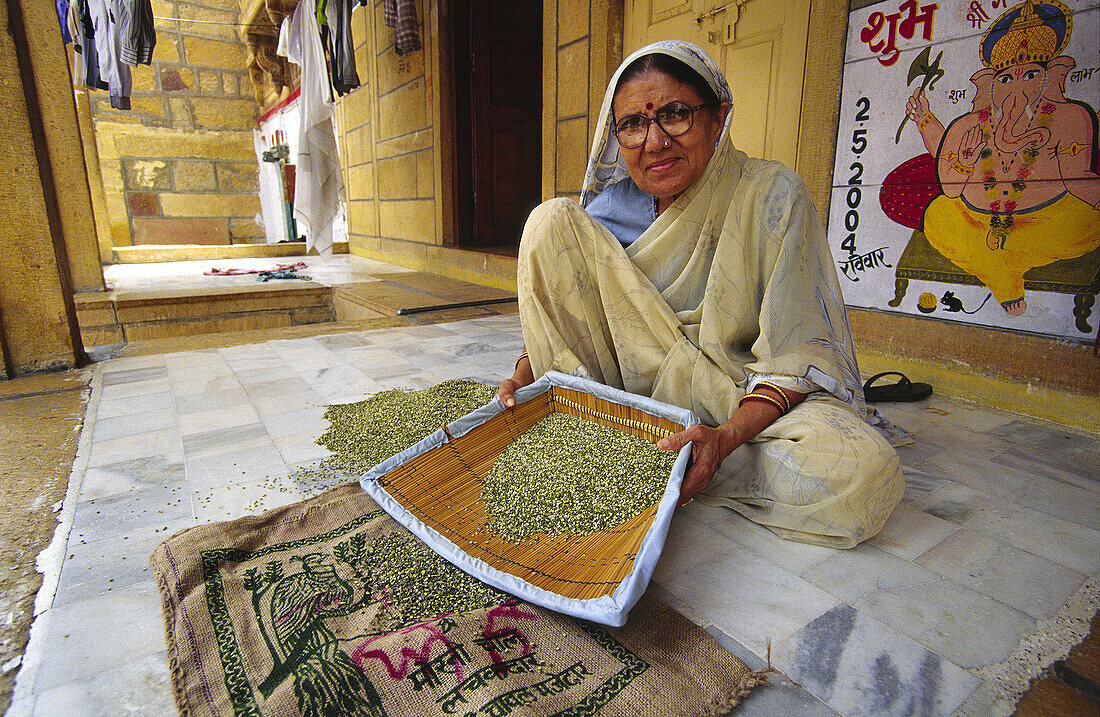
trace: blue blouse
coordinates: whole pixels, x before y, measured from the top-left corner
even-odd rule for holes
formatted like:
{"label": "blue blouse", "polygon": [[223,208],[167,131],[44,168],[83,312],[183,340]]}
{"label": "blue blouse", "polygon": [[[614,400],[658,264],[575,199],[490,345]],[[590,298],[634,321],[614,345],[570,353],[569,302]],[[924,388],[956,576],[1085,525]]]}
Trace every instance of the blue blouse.
{"label": "blue blouse", "polygon": [[653,196],[641,190],[628,176],[614,184],[607,186],[585,209],[595,219],[602,224],[625,246],[630,244],[640,236],[654,221],[654,207]]}

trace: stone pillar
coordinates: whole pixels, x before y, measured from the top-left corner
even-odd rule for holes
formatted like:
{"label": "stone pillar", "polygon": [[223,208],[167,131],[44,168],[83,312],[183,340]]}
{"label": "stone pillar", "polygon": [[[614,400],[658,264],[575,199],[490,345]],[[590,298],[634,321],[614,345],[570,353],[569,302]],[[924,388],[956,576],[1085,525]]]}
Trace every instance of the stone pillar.
{"label": "stone pillar", "polygon": [[[35,76],[35,71],[51,61],[65,66],[59,42],[36,44],[30,26],[58,27],[53,3],[36,3],[29,0],[5,0],[0,39],[0,67],[4,80],[0,85],[0,116],[5,117],[5,132],[0,133],[0,176],[5,177],[5,230],[0,233],[0,253],[9,268],[0,284],[0,343],[5,375],[9,378],[23,373],[72,367],[86,360],[77,325],[68,251],[64,233],[70,205],[60,203],[52,155],[66,130],[51,118],[49,127],[43,119],[43,108],[63,106],[55,92],[68,96],[73,129],[75,124],[69,79],[52,87]],[[90,219],[86,179],[83,184]],[[58,161],[55,167],[64,168],[67,163]]]}

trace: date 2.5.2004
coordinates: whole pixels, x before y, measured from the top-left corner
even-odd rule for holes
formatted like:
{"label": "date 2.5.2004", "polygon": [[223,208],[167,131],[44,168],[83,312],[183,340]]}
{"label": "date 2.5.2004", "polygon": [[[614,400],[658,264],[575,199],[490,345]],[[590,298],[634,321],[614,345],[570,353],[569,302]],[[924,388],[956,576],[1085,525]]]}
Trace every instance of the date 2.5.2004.
{"label": "date 2.5.2004", "polygon": [[869,269],[881,266],[891,266],[884,262],[884,247],[862,254],[857,248],[857,231],[860,219],[859,208],[862,198],[862,179],[864,167],[860,159],[868,147],[867,130],[864,126],[870,119],[870,99],[862,96],[855,102],[857,110],[854,119],[857,126],[853,130],[850,148],[854,159],[849,168],[851,174],[847,182],[846,204],[847,208],[844,218],[844,228],[848,233],[840,244],[841,250],[848,253],[847,259],[838,262],[844,276],[852,281],[860,281],[859,274]]}

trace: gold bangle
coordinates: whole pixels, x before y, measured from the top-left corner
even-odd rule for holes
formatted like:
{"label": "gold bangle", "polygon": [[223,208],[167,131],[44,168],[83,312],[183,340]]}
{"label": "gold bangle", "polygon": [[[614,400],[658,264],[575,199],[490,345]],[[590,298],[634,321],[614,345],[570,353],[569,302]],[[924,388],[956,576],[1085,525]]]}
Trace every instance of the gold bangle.
{"label": "gold bangle", "polygon": [[785,407],[785,412],[789,412],[791,409],[790,401],[782,388],[775,384],[767,381],[758,381],[756,386],[765,386],[773,390],[778,393]]}
{"label": "gold bangle", "polygon": [[525,358],[529,359],[529,355],[526,349],[524,349],[516,361],[515,365],[514,370],[518,368],[519,363]]}
{"label": "gold bangle", "polygon": [[917,122],[917,126],[918,130],[923,130],[925,126],[935,118],[934,113],[930,111],[923,119]]}
{"label": "gold bangle", "polygon": [[751,400],[757,400],[769,402],[779,410],[781,416],[786,413],[781,402],[778,400],[768,395],[759,393],[751,393],[747,394],[739,400],[739,407],[745,402]]}
{"label": "gold bangle", "polygon": [[956,160],[951,164],[952,168],[959,172],[963,174],[970,175],[973,173],[973,168],[965,166],[961,164]]}

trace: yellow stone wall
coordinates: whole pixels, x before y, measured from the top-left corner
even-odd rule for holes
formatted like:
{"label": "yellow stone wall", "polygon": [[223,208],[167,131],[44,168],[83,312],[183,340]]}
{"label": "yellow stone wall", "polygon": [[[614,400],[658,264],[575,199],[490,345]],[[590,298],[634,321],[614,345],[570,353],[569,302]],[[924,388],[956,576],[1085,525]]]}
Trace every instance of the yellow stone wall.
{"label": "yellow stone wall", "polygon": [[608,79],[622,60],[623,0],[545,0],[543,5],[544,29],[544,46],[543,189],[544,199],[560,195],[579,199],[589,152]]}
{"label": "yellow stone wall", "polygon": [[246,67],[247,51],[237,32],[240,15],[237,0],[205,0],[201,3],[152,0],[154,16],[174,19],[156,21],[157,41],[151,66],[132,67],[133,89],[130,111],[112,109],[106,91],[83,90],[94,126],[94,135],[113,246],[160,244],[227,244],[264,242],[264,232],[254,219],[259,210],[257,165],[251,136],[259,113]]}
{"label": "yellow stone wall", "polygon": [[423,27],[438,27],[438,11],[433,0],[422,0],[416,4],[424,48],[400,58],[393,48],[393,30],[384,25],[381,1],[354,8],[351,22],[360,87],[336,101],[336,121],[346,192],[350,251],[356,254],[390,259],[420,269],[424,247],[443,247],[447,241],[441,221],[440,160],[436,139],[439,135],[438,88],[433,81],[432,59],[439,53],[438,32],[424,32]]}
{"label": "yellow stone wall", "polygon": [[[0,350],[3,374],[8,377],[35,371],[70,368],[84,358],[76,323],[70,255],[96,254],[90,200],[81,165],[75,118],[59,33],[49,37],[44,30],[57,27],[52,3],[39,3],[28,0],[5,0],[0,32],[0,114],[4,119],[4,132],[0,133],[0,177],[4,178],[4,231],[0,231],[0,252],[11,269],[0,283]],[[18,28],[7,25],[12,16],[23,19]],[[14,38],[26,40],[23,52]],[[91,275],[86,282],[94,286],[98,279]],[[24,85],[24,72],[31,78]]]}

